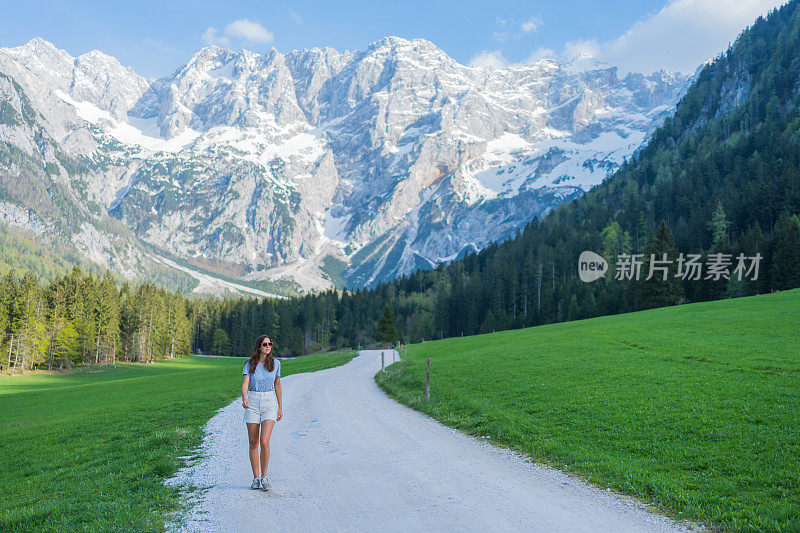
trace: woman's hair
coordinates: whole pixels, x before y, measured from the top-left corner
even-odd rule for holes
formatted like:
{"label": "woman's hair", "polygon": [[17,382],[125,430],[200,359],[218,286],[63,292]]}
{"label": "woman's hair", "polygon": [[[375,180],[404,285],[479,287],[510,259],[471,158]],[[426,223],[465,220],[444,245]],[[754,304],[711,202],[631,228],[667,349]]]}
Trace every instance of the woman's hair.
{"label": "woman's hair", "polygon": [[[263,341],[269,336],[267,335],[262,335],[258,337],[252,353],[249,359],[249,373],[253,374],[260,358],[260,352]],[[272,372],[274,368],[274,360],[271,349],[268,354],[264,363],[267,370]]]}

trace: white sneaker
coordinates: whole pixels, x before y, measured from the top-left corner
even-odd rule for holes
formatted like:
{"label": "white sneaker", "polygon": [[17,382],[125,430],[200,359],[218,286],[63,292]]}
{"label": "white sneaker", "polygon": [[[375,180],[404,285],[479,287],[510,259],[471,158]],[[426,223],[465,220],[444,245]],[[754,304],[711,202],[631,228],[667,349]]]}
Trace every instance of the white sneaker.
{"label": "white sneaker", "polygon": [[266,476],[265,476],[261,478],[261,488],[265,491],[269,491],[271,488],[271,486]]}
{"label": "white sneaker", "polygon": [[261,488],[261,478],[254,478],[250,488],[253,489],[257,489]]}

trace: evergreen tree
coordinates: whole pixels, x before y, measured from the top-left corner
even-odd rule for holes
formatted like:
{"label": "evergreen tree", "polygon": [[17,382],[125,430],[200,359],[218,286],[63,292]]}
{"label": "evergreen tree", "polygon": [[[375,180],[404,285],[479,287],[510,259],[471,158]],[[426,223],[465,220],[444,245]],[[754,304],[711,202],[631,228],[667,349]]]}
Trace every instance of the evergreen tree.
{"label": "evergreen tree", "polygon": [[771,277],[775,289],[782,290],[800,286],[800,220],[797,215],[790,216],[785,211],[778,220],[775,226],[771,258]]}
{"label": "evergreen tree", "polygon": [[661,220],[657,230],[650,238],[644,252],[642,276],[642,303],[647,308],[678,304],[683,297],[683,293],[680,278],[676,276],[677,270],[676,253],[674,239],[665,221]]}
{"label": "evergreen tree", "polygon": [[496,331],[497,327],[497,322],[493,313],[491,309],[489,309],[486,314],[484,319],[481,325],[480,333],[484,334],[489,333]]}
{"label": "evergreen tree", "polygon": [[718,252],[729,253],[730,249],[728,235],[728,228],[730,224],[728,221],[721,201],[718,201],[717,206],[708,225],[712,233],[712,252]]}
{"label": "evergreen tree", "polygon": [[212,345],[212,350],[214,354],[221,355],[228,355],[230,350],[231,342],[229,337],[223,328],[218,328],[214,331]]}
{"label": "evergreen tree", "polygon": [[387,303],[383,308],[381,316],[378,322],[378,336],[385,344],[392,344],[398,339],[395,321],[395,317],[391,309]]}
{"label": "evergreen tree", "polygon": [[54,361],[60,369],[65,367],[69,368],[72,364],[80,355],[79,339],[77,331],[71,322],[66,322],[59,330],[54,340],[52,351]]}

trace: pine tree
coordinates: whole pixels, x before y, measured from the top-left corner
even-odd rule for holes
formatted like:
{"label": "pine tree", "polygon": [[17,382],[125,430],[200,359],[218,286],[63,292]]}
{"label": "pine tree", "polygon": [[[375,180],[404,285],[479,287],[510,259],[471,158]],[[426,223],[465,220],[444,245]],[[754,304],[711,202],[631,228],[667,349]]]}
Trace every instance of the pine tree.
{"label": "pine tree", "polygon": [[491,309],[489,309],[486,314],[484,319],[481,325],[480,332],[482,334],[490,333],[496,331],[497,327],[497,322],[493,313]]}
{"label": "pine tree", "polygon": [[774,288],[780,290],[788,289],[800,286],[800,220],[797,215],[790,216],[785,210],[775,225],[772,250],[771,273]]}
{"label": "pine tree", "polygon": [[80,355],[79,339],[78,334],[74,326],[71,322],[66,322],[55,337],[52,350],[54,360],[61,369],[66,365],[68,369],[72,364]]}
{"label": "pine tree", "polygon": [[720,252],[728,254],[730,249],[728,235],[728,228],[730,224],[727,219],[721,200],[719,200],[708,226],[712,233],[712,253]]}
{"label": "pine tree", "polygon": [[107,271],[103,278],[99,281],[97,289],[99,296],[97,304],[97,357],[115,362],[118,345],[120,327],[120,304],[119,291],[111,273]]}
{"label": "pine tree", "polygon": [[[650,308],[677,304],[683,298],[683,291],[680,278],[676,277],[677,269],[676,261],[677,257],[673,236],[663,218],[656,231],[650,238],[644,252],[641,277],[643,306]],[[666,267],[666,279],[664,279],[664,272],[657,267]],[[651,277],[651,264],[653,268]]]}
{"label": "pine tree", "polygon": [[214,332],[212,344],[212,350],[214,354],[221,355],[228,355],[230,350],[231,343],[228,335],[223,328],[217,328]]}
{"label": "pine tree", "polygon": [[397,339],[397,332],[395,322],[395,317],[391,309],[387,303],[383,308],[381,316],[378,322],[378,336],[385,344],[393,344]]}

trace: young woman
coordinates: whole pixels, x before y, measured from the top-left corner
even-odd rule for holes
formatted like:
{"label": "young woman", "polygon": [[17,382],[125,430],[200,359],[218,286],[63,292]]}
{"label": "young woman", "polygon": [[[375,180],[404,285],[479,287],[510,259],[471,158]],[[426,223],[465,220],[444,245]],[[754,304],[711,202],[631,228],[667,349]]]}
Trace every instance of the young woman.
{"label": "young woman", "polygon": [[[275,422],[282,419],[282,394],[280,378],[280,361],[274,358],[272,354],[273,344],[267,335],[262,335],[257,339],[253,352],[243,368],[243,381],[241,389],[244,412],[243,418],[246,423],[249,441],[249,457],[254,478],[250,489],[270,490],[270,485],[266,476],[270,452],[269,444],[271,435]],[[259,441],[261,446],[260,455],[260,465],[258,449]]]}

